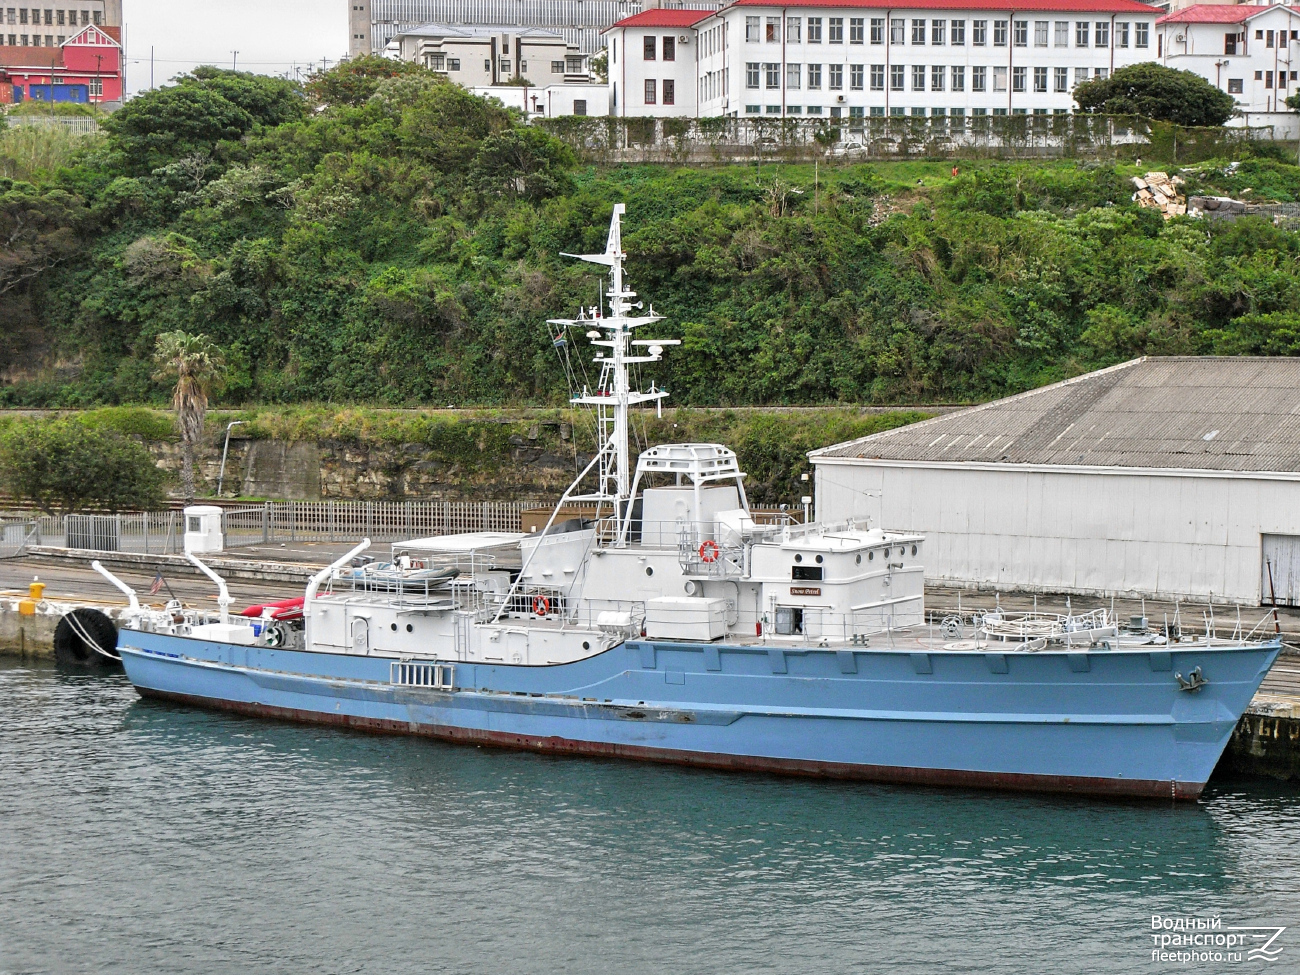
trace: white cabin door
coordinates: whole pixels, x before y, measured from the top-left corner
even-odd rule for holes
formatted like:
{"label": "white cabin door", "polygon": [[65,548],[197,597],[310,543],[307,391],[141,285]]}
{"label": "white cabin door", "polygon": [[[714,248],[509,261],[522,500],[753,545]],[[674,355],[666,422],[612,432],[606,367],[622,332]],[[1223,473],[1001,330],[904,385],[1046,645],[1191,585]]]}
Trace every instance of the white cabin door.
{"label": "white cabin door", "polygon": [[1261,601],[1262,605],[1271,605],[1273,591],[1278,605],[1300,606],[1300,536],[1264,534],[1262,538]]}

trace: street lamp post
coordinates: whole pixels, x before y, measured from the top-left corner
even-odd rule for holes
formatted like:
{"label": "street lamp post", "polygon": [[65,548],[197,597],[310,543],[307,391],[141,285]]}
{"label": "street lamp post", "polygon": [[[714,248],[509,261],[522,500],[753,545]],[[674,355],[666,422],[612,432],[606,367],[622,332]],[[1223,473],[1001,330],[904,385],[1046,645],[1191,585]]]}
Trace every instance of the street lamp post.
{"label": "street lamp post", "polygon": [[217,497],[221,497],[224,480],[224,475],[231,431],[234,426],[243,424],[247,421],[240,421],[236,420],[230,422],[227,426],[219,474]]}

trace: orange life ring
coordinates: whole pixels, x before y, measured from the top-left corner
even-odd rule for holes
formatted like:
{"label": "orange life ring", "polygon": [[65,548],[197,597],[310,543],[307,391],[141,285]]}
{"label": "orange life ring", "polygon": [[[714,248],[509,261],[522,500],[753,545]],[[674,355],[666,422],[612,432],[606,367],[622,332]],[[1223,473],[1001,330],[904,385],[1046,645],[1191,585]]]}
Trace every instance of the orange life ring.
{"label": "orange life ring", "polygon": [[699,546],[699,555],[702,561],[706,563],[713,563],[719,558],[719,545],[713,539],[707,539]]}
{"label": "orange life ring", "polygon": [[551,607],[548,599],[544,596],[538,595],[533,599],[532,607],[535,615],[540,616],[545,616],[549,615]]}

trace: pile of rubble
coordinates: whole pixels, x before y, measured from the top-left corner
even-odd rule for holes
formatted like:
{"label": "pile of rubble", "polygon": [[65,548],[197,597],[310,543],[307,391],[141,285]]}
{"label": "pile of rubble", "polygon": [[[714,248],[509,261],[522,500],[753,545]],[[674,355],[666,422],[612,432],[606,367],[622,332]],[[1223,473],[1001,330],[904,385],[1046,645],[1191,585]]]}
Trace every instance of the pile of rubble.
{"label": "pile of rubble", "polygon": [[1139,206],[1158,209],[1166,220],[1178,215],[1186,215],[1187,209],[1185,197],[1179,193],[1179,187],[1184,186],[1184,180],[1178,176],[1170,177],[1166,172],[1155,171],[1146,173],[1145,177],[1133,177],[1132,181],[1137,190],[1132,198]]}

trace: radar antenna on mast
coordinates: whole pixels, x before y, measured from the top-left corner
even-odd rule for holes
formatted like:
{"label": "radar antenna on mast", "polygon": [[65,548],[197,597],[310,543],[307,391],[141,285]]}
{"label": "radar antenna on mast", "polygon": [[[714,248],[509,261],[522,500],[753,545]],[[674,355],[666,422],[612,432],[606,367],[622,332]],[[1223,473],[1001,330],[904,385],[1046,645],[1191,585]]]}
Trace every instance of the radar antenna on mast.
{"label": "radar antenna on mast", "polygon": [[[549,324],[567,326],[579,324],[595,327],[588,334],[593,345],[609,349],[609,353],[598,353],[594,360],[602,369],[596,388],[571,394],[571,404],[594,407],[600,459],[596,492],[570,498],[574,501],[610,502],[614,508],[616,527],[621,531],[623,521],[631,514],[626,509],[630,494],[632,469],[629,454],[629,407],[651,401],[658,403],[669,394],[652,385],[649,391],[632,390],[629,385],[628,365],[661,361],[664,346],[680,344],[679,340],[631,340],[632,330],[663,319],[651,308],[646,315],[631,315],[630,311],[644,307],[642,302],[632,302],[638,296],[624,285],[623,264],[626,257],[621,245],[621,217],[625,212],[625,204],[614,204],[605,252],[600,254],[568,254],[564,255],[611,268],[609,291],[609,314],[580,319],[550,319]],[[645,355],[633,355],[631,346],[644,346]],[[605,329],[603,336],[594,329]]]}

